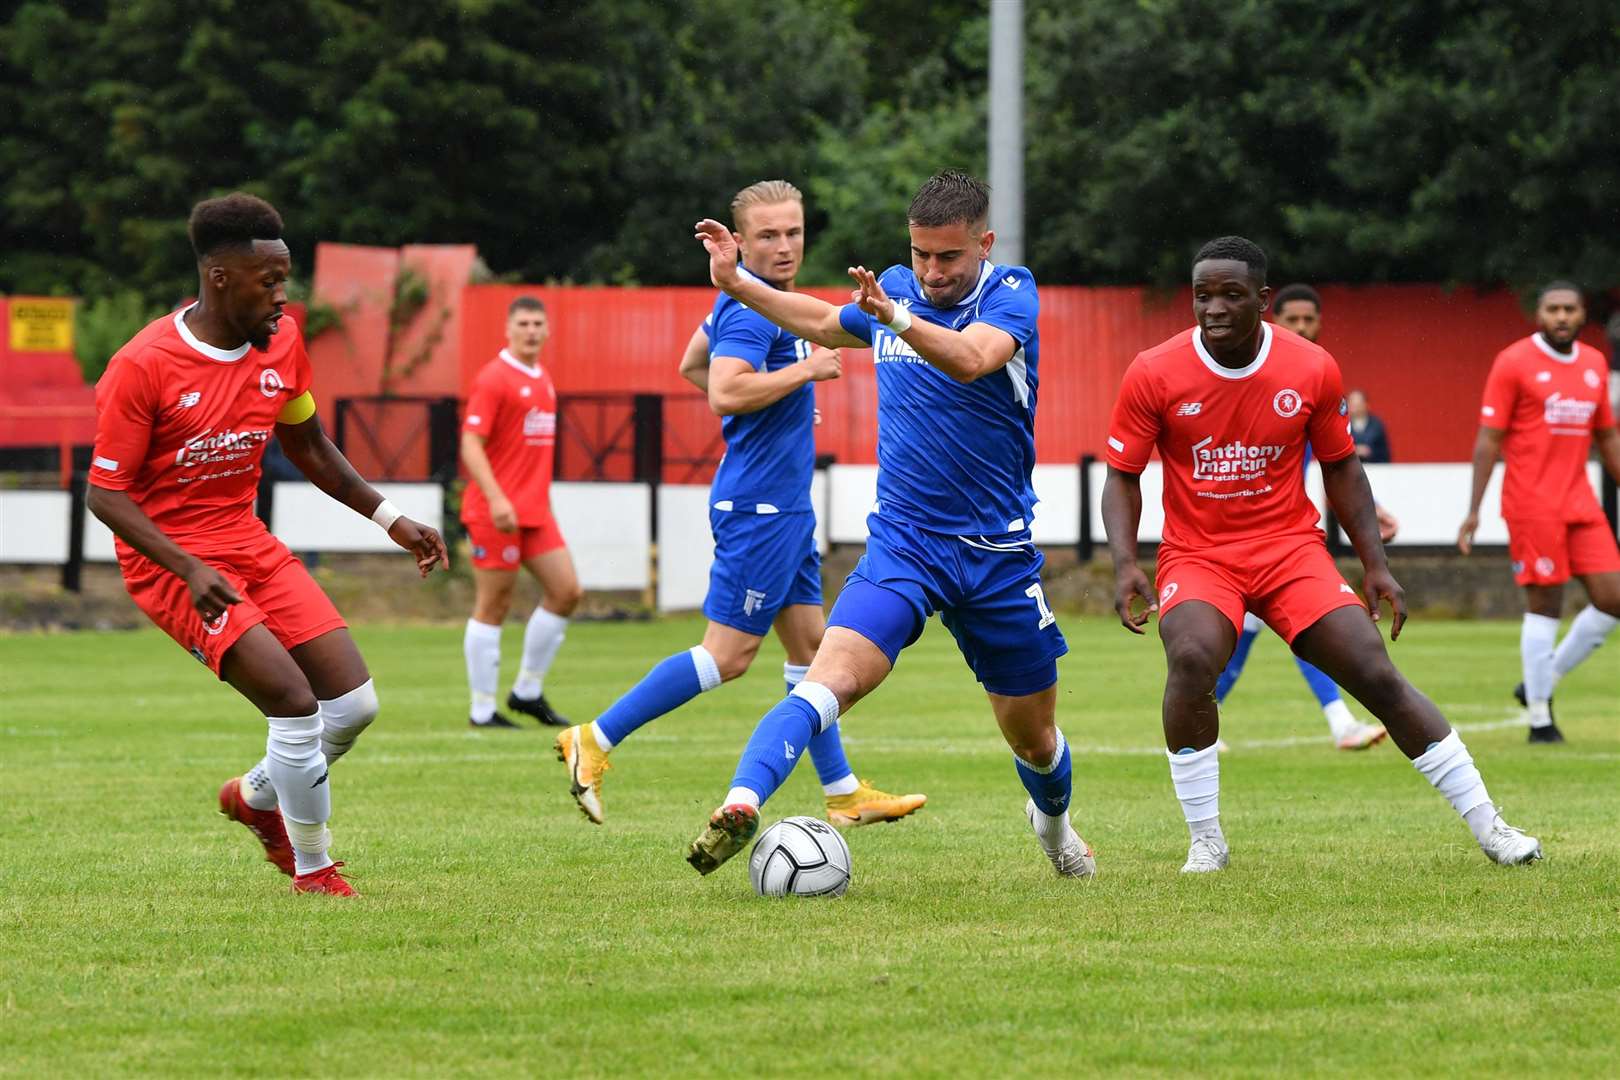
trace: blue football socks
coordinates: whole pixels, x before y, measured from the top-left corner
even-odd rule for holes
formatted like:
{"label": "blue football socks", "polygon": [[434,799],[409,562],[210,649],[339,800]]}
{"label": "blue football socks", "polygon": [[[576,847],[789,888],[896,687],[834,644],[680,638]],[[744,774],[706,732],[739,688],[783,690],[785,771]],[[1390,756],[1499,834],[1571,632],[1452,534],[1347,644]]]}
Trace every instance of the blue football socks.
{"label": "blue football socks", "polygon": [[1336,701],[1341,700],[1341,693],[1338,687],[1329,676],[1305,660],[1296,656],[1295,659],[1301,673],[1321,706],[1326,707]]}
{"label": "blue football socks", "polygon": [[676,708],[700,694],[721,685],[718,668],[711,654],[700,645],[688,651],[675,654],[658,663],[643,679],[622,696],[597,719],[595,727],[611,746],[615,746],[636,729]]}
{"label": "blue football socks", "polygon": [[780,787],[806,749],[820,722],[820,715],[816,706],[802,696],[790,694],[769,711],[759,722],[741,756],[732,783],[733,788],[745,788],[758,794],[761,806]]}
{"label": "blue football socks", "polygon": [[1038,767],[1014,755],[1015,766],[1021,782],[1039,810],[1046,815],[1054,817],[1061,815],[1068,809],[1072,787],[1071,753],[1066,740],[1058,730],[1058,751],[1053,761],[1044,767]]}
{"label": "blue football socks", "polygon": [[1252,647],[1258,635],[1258,631],[1245,630],[1241,632],[1229,662],[1218,678],[1215,694],[1217,703],[1222,703],[1242,673]]}

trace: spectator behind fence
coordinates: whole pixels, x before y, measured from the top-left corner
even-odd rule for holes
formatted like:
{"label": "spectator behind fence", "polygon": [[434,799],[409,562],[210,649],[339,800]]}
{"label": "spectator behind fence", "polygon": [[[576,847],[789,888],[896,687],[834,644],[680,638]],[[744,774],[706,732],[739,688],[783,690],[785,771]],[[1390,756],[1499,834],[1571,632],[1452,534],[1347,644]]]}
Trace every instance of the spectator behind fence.
{"label": "spectator behind fence", "polygon": [[1392,459],[1388,437],[1383,421],[1369,411],[1365,393],[1359,390],[1353,390],[1346,396],[1351,423],[1351,430],[1357,454],[1365,463],[1389,463]]}

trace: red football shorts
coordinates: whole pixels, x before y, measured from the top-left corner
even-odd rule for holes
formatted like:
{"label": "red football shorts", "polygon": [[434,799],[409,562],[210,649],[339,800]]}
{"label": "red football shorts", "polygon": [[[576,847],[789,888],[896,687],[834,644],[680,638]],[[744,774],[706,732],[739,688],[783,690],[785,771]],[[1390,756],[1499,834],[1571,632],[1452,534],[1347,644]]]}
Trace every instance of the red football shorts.
{"label": "red football shorts", "polygon": [[465,522],[470,541],[473,566],[479,569],[504,569],[515,570],[521,563],[565,546],[565,541],[554,518],[548,517],[541,525],[534,527],[521,527],[513,532],[500,532],[488,521]]}
{"label": "red football shorts", "polygon": [[1510,557],[1516,583],[1521,586],[1552,586],[1564,584],[1572,576],[1620,572],[1620,548],[1605,519],[1583,522],[1540,521],[1508,521]]}
{"label": "red football shorts", "polygon": [[1365,607],[1361,598],[1339,573],[1319,534],[1272,537],[1193,552],[1161,550],[1157,572],[1160,619],[1177,605],[1194,599],[1217,607],[1241,634],[1245,610],[1254,613],[1289,643],[1326,614],[1341,607]]}
{"label": "red football shorts", "polygon": [[122,568],[126,587],[134,602],[160,628],[218,675],[223,657],[248,629],[264,622],[284,647],[290,649],[346,625],[329,598],[285,545],[267,531],[229,552],[201,556],[204,562],[222,574],[243,599],[210,622],[205,622],[192,603],[191,592],[183,580],[137,554],[130,556]]}

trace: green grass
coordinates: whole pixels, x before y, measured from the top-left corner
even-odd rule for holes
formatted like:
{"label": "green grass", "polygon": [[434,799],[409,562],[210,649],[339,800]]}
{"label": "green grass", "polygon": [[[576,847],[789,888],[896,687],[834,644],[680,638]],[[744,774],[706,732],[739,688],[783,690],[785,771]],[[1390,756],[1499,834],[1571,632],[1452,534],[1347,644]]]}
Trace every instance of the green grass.
{"label": "green grass", "polygon": [[[680,855],[720,795],[752,723],[779,695],[780,651],[768,644],[753,672],[640,733],[616,753],[603,828],[578,815],[544,734],[467,732],[459,628],[358,628],[385,705],[381,720],[334,772],[336,846],[363,898],[352,902],[292,896],[245,831],[213,814],[214,790],[262,752],[263,728],[250,709],[157,632],[3,638],[0,654],[0,1075],[788,1074],[1612,1074],[1620,1069],[1620,866],[1615,644],[1561,686],[1557,703],[1568,746],[1532,749],[1506,719],[1519,656],[1513,624],[1414,623],[1395,650],[1398,662],[1462,727],[1498,803],[1544,842],[1546,862],[1514,871],[1489,865],[1452,812],[1389,744],[1357,756],[1331,750],[1314,704],[1277,639],[1263,637],[1227,712],[1222,807],[1234,861],[1223,875],[1179,877],[1186,837],[1157,744],[1160,650],[1100,619],[1068,620],[1060,721],[1075,749],[1076,823],[1097,852],[1100,878],[1089,885],[1055,879],[1022,819],[1023,794],[981,695],[937,625],[906,655],[888,685],[844,722],[854,766],[881,785],[931,795],[916,819],[851,833],[855,880],[844,900],[762,901],[751,894],[742,860],[699,880]],[[697,639],[697,621],[574,626],[547,694],[577,718],[601,709],[655,660]],[[770,816],[819,812],[819,792],[806,766],[769,806]],[[521,634],[507,631],[508,676]]]}

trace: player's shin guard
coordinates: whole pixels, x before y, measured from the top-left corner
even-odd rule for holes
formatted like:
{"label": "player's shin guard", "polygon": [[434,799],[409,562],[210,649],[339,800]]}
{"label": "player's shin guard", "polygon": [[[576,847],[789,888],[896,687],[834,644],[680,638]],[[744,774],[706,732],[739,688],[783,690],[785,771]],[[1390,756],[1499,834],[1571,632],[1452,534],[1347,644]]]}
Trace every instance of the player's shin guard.
{"label": "player's shin guard", "polygon": [[1021,782],[1030,796],[1036,811],[1033,824],[1044,845],[1051,849],[1062,841],[1072,790],[1072,761],[1070,749],[1061,730],[1056,730],[1056,752],[1045,764],[1028,761],[1014,754],[1015,767]]}
{"label": "player's shin guard", "polygon": [[1601,611],[1589,604],[1573,620],[1569,630],[1555,650],[1552,663],[1554,685],[1573,669],[1588,658],[1620,624],[1620,620]]}
{"label": "player's shin guard", "polygon": [[[808,749],[825,795],[846,795],[858,790],[859,783],[848,761],[843,747],[839,725],[834,723],[812,737]],[[803,681],[810,666],[784,663],[784,678],[789,695]]]}
{"label": "player's shin guard", "polygon": [[1201,750],[1185,750],[1167,753],[1172,782],[1192,838],[1207,836],[1225,842],[1219,823],[1219,758],[1217,746],[1212,745]]}
{"label": "player's shin guard", "polygon": [[326,762],[321,750],[321,715],[319,711],[303,717],[268,717],[267,761],[269,775],[277,793],[282,815],[294,850],[298,874],[313,873],[331,863],[326,850],[326,824],[330,817],[330,794]]}
{"label": "player's shin guard", "polygon": [[638,683],[622,696],[595,721],[593,731],[602,750],[610,750],[638,728],[721,684],[721,678],[715,658],[701,644],[662,660]]}
{"label": "player's shin guard", "polygon": [[1223,702],[1241,675],[1255,640],[1264,624],[1252,615],[1246,615],[1243,628],[1226,667],[1218,677],[1215,694],[1217,703]]}
{"label": "player's shin guard", "polygon": [[754,793],[760,806],[782,785],[816,733],[836,724],[839,708],[836,697],[830,689],[818,683],[802,682],[761,719],[743,752],[732,782],[733,790],[741,789]]}
{"label": "player's shin guard", "polygon": [[1496,813],[1480,774],[1468,750],[1456,732],[1452,731],[1444,740],[1433,744],[1421,755],[1413,760],[1413,765],[1451,804],[1464,819],[1477,839],[1483,841],[1490,831]]}
{"label": "player's shin guard", "polygon": [[527,624],[524,637],[523,654],[519,675],[513,686],[513,694],[520,699],[535,700],[542,694],[544,678],[563,643],[568,623],[567,617],[553,613],[541,607],[536,607]]}
{"label": "player's shin guard", "polygon": [[355,741],[377,716],[380,706],[373,682],[369,677],[363,684],[336,698],[319,702],[322,721],[321,746],[327,765],[332,764],[351,749]]}
{"label": "player's shin guard", "polygon": [[1551,722],[1545,706],[1552,694],[1555,679],[1553,661],[1559,623],[1558,619],[1533,613],[1525,613],[1521,630],[1521,652],[1526,699],[1532,714],[1531,726],[1542,726]]}

